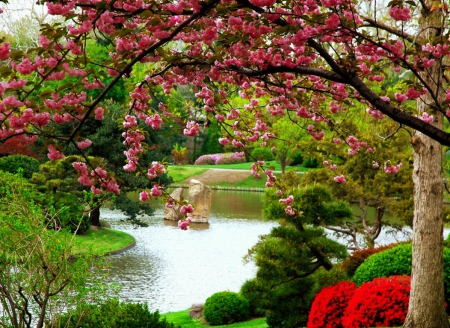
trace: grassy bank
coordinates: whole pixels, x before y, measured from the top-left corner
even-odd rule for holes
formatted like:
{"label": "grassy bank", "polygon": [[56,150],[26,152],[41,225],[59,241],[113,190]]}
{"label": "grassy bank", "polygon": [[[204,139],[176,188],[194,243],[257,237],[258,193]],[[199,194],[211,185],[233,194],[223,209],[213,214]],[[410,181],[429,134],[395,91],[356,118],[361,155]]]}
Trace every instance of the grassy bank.
{"label": "grassy bank", "polygon": [[98,230],[90,230],[84,235],[76,235],[74,243],[74,254],[81,254],[89,252],[93,252],[99,255],[104,255],[114,251],[120,250],[129,245],[135,242],[134,237],[124,232],[107,228],[102,228]]}
{"label": "grassy bank", "polygon": [[[184,311],[172,312],[160,315],[163,317],[166,317],[167,321],[176,324],[174,325],[179,325],[183,328],[201,328],[212,327],[207,324],[203,323],[202,319],[194,319],[189,316],[189,309]],[[267,328],[266,319],[264,318],[255,319],[243,322],[222,326],[213,326],[220,328],[220,327],[239,328]]]}
{"label": "grassy bank", "polygon": [[[194,176],[199,175],[210,169],[219,169],[242,170],[246,170],[250,172],[252,163],[239,163],[237,164],[229,164],[207,165],[193,165],[171,166],[169,168],[169,175],[174,180],[174,184],[181,184],[187,179]],[[254,188],[264,188],[266,181],[265,176],[259,179],[257,179],[252,176],[244,180],[237,183],[224,182],[220,182],[214,185],[225,187]],[[307,172],[310,168],[288,166],[285,170],[290,171],[295,170],[299,172]],[[267,162],[273,167],[275,171],[281,171],[281,167],[276,161]],[[276,173],[276,177],[282,174]]]}

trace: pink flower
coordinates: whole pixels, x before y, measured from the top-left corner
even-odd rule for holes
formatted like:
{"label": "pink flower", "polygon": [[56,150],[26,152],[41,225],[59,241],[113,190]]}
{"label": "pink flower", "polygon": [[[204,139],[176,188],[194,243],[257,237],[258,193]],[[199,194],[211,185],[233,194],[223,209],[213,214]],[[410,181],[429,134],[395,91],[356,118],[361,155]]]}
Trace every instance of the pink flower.
{"label": "pink flower", "polygon": [[433,122],[434,118],[434,116],[430,115],[428,115],[425,111],[423,114],[422,112],[422,117],[419,117],[421,120],[427,123],[429,123]]}
{"label": "pink flower", "polygon": [[162,190],[160,190],[160,186],[156,184],[152,187],[150,194],[151,193],[152,196],[157,197],[158,197],[162,195]]}
{"label": "pink flower", "polygon": [[187,121],[186,127],[183,131],[183,134],[187,136],[197,136],[199,133],[199,124],[193,121],[189,121],[188,123]]}
{"label": "pink flower", "polygon": [[77,145],[80,149],[84,149],[89,147],[92,143],[92,141],[88,139],[85,140],[77,143]]}
{"label": "pink flower", "polygon": [[334,181],[338,182],[339,183],[345,183],[346,181],[345,177],[343,175],[339,175],[339,176],[334,177]]}
{"label": "pink flower", "polygon": [[294,216],[295,215],[295,211],[293,210],[291,206],[287,206],[286,210],[285,208],[285,213],[291,216]]}
{"label": "pink flower", "polygon": [[397,6],[394,6],[390,8],[389,13],[391,17],[395,20],[400,21],[405,21],[409,20],[412,16],[411,17],[410,9],[407,7],[405,7],[401,8]]}
{"label": "pink flower", "polygon": [[142,191],[139,196],[139,200],[143,202],[149,200],[150,196],[149,198],[149,195],[147,191]]}
{"label": "pink flower", "polygon": [[406,95],[396,92],[398,93],[395,93],[395,97],[398,102],[403,102],[409,99],[408,98]]}
{"label": "pink flower", "polygon": [[221,145],[225,145],[229,143],[231,143],[229,142],[231,141],[226,138],[219,138],[219,142]]}
{"label": "pink flower", "polygon": [[397,173],[400,168],[402,167],[402,163],[401,162],[395,166],[390,164],[390,161],[386,161],[388,162],[385,162],[383,170],[388,174],[393,174]]}
{"label": "pink flower", "polygon": [[95,110],[95,120],[103,120],[104,118],[104,109],[101,107],[97,107]]}
{"label": "pink flower", "polygon": [[91,186],[91,191],[96,195],[102,194],[103,192],[102,190],[94,186]]}
{"label": "pink flower", "polygon": [[191,218],[189,216],[185,221],[179,220],[178,223],[178,227],[183,230],[187,230],[191,222]]}
{"label": "pink flower", "polygon": [[180,209],[180,213],[184,214],[191,213],[195,210],[194,209],[192,205],[190,204],[186,205],[183,205]]}
{"label": "pink flower", "polygon": [[373,161],[372,166],[374,168],[379,168],[379,164],[375,161]]}
{"label": "pink flower", "polygon": [[49,151],[48,155],[47,155],[50,160],[53,161],[64,158],[65,156],[64,154],[54,148],[53,144],[50,144],[48,147],[48,151]]}

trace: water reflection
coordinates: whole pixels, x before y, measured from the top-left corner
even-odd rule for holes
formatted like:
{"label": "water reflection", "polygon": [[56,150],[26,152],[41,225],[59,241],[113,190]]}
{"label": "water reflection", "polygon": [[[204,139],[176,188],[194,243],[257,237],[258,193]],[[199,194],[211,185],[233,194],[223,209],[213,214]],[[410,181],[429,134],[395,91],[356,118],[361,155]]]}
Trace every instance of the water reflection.
{"label": "water reflection", "polygon": [[120,213],[102,209],[102,218],[109,222],[114,228],[128,232],[136,238],[137,243],[135,247],[122,254],[111,256],[110,281],[123,285],[120,295],[121,299],[137,302],[147,301],[151,310],[158,309],[162,312],[182,310],[188,308],[194,303],[202,303],[213,293],[225,290],[238,291],[245,280],[255,277],[256,269],[253,263],[244,264],[242,258],[257,241],[259,235],[268,233],[276,223],[261,221],[261,193],[212,191],[212,207],[210,224],[196,223],[189,231],[181,231],[175,222],[163,220],[163,211],[161,203],[153,218],[144,218],[149,227],[135,229],[123,222]]}

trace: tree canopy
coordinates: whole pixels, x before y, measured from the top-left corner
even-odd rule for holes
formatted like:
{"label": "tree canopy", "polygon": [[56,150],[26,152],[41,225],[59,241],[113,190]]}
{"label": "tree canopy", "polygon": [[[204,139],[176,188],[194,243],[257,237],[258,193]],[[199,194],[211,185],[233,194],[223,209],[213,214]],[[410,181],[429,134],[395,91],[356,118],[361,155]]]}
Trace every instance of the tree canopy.
{"label": "tree canopy", "polygon": [[[144,79],[131,83],[124,104],[128,113],[123,120],[126,164],[124,169],[129,172],[140,172],[151,180],[166,171],[160,164],[141,161],[142,153],[151,149],[142,142],[147,138],[137,122],[142,121],[154,129],[160,129],[163,121],[185,122],[185,136],[195,136],[201,131],[189,108],[158,103],[157,89],[161,86],[167,96],[179,86],[190,85],[203,105],[203,113],[197,117],[203,122],[214,116],[224,132],[221,144],[230,143],[239,148],[256,141],[265,146],[276,136],[269,123],[283,116],[302,121],[297,125],[316,140],[327,139],[342,145],[350,156],[377,151],[371,145],[345,128],[346,113],[351,110],[380,119],[389,116],[395,127],[411,127],[414,165],[413,274],[410,307],[405,327],[450,327],[444,308],[442,276],[442,145],[450,146],[450,135],[442,121],[450,116],[447,68],[449,49],[448,5],[444,2],[420,1],[363,2],[338,0],[309,1],[255,0],[160,1],[130,0],[39,0],[57,20],[42,22],[38,47],[21,50],[5,39],[0,46],[0,126],[0,141],[21,137],[29,141],[44,139],[50,160],[62,159],[67,145],[75,145],[82,157],[88,144],[82,128],[90,121],[103,120],[105,112],[104,100],[110,90],[123,80],[132,79],[138,67],[145,72]],[[83,184],[97,194],[108,192],[120,193],[116,178],[100,166],[94,167],[87,160],[74,163]],[[100,61],[87,50],[90,39],[107,41],[110,56]],[[403,82],[395,89],[386,87],[385,79],[396,75]],[[243,108],[234,108],[228,100],[237,94],[246,101]],[[398,164],[386,161],[383,165],[393,174],[402,168]],[[55,124],[74,127],[60,134]],[[158,184],[153,184],[152,196],[162,195]],[[268,171],[268,186],[276,185],[275,177]],[[56,87],[54,81],[63,81],[68,76],[73,80]],[[334,176],[335,183],[345,183],[345,176]],[[98,90],[90,98],[86,90]]]}

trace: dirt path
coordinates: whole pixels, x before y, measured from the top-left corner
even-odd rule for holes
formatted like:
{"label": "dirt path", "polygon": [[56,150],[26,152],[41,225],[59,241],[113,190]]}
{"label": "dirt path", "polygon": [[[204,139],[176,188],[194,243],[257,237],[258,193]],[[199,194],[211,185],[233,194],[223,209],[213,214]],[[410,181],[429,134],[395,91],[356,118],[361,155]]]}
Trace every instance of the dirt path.
{"label": "dirt path", "polygon": [[199,175],[191,177],[187,179],[182,183],[186,184],[190,184],[189,183],[191,179],[195,179],[207,185],[213,183],[224,181],[234,183],[239,182],[245,179],[251,175],[250,170],[238,170],[216,169],[210,169],[205,172]]}

